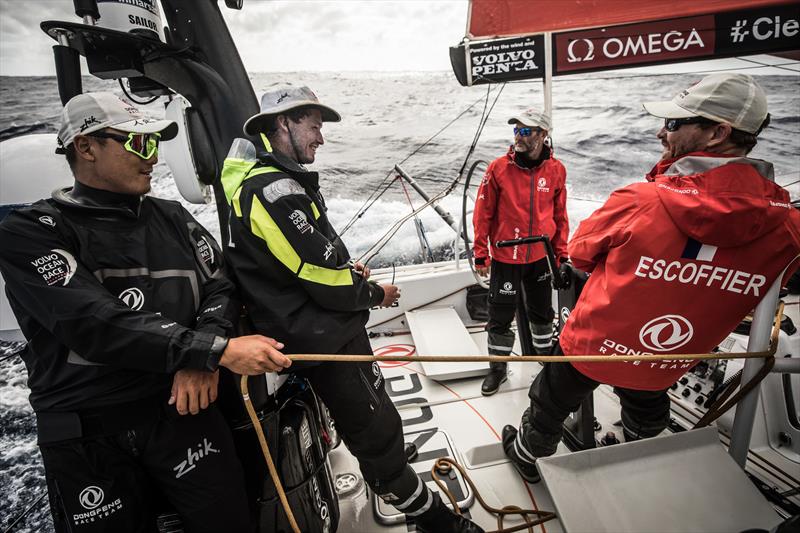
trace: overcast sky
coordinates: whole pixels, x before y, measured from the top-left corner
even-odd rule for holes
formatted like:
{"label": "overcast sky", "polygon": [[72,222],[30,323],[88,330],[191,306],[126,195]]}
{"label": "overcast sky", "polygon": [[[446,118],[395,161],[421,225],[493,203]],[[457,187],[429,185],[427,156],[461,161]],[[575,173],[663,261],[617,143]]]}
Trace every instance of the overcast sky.
{"label": "overcast sky", "polygon": [[[245,0],[243,11],[229,10],[221,0],[219,4],[248,71],[391,70],[450,70],[448,47],[459,42],[465,33],[466,24],[467,0],[357,1],[353,0],[319,1]],[[72,0],[0,0],[0,75],[54,75],[51,46],[55,43],[40,30],[39,23],[44,20],[80,21],[74,14]]]}

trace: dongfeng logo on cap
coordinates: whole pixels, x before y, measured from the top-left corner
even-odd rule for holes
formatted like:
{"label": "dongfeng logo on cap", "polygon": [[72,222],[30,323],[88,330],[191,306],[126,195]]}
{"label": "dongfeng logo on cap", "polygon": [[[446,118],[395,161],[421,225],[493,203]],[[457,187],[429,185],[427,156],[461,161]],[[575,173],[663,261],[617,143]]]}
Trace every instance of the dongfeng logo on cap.
{"label": "dongfeng logo on cap", "polygon": [[141,310],[143,306],[145,298],[141,290],[135,287],[132,287],[125,290],[119,294],[119,299],[121,300],[129,307],[133,310]]}
{"label": "dongfeng logo on cap", "polygon": [[280,104],[283,100],[289,97],[289,96],[288,92],[282,92],[276,102],[276,104]]}
{"label": "dongfeng logo on cap", "polygon": [[640,331],[639,335],[639,339],[642,345],[652,350],[662,352],[674,350],[683,346],[689,342],[693,335],[693,325],[685,318],[678,315],[665,315],[647,322]]}
{"label": "dongfeng logo on cap", "polygon": [[86,510],[91,510],[99,506],[103,501],[104,497],[104,493],[102,489],[96,486],[88,486],[79,493],[79,502]]}

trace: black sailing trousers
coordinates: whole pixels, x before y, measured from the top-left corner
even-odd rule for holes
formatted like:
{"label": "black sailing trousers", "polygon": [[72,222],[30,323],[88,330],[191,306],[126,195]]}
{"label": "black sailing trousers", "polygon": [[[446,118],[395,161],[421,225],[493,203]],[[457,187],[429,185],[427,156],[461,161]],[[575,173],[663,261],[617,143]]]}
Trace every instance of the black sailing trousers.
{"label": "black sailing trousers", "polygon": [[489,321],[487,325],[487,331],[503,332],[508,331],[515,314],[517,300],[520,296],[519,290],[524,290],[527,304],[526,308],[530,323],[552,323],[554,316],[551,300],[552,292],[549,270],[546,257],[533,263],[527,264],[509,264],[492,260],[491,267],[489,299]]}
{"label": "black sailing trousers", "polygon": [[222,415],[214,404],[196,415],[178,415],[174,406],[167,406],[164,400],[161,414],[112,434],[40,445],[45,467],[51,509],[57,533],[85,533],[104,532],[115,533],[156,531],[156,515],[166,507],[178,511],[186,533],[250,532],[252,528],[241,466],[235,452],[230,431]]}
{"label": "black sailing trousers", "polygon": [[[562,425],[570,413],[577,411],[582,401],[601,384],[580,373],[570,363],[545,363],[542,369],[532,383],[529,390],[530,406],[523,414],[520,426],[520,436],[525,449],[533,458],[553,455],[562,436]],[[652,391],[637,390],[615,387],[614,392],[620,399],[624,434],[627,441],[651,437],[659,434],[666,428],[669,421],[670,402],[666,390]],[[554,351],[557,356],[562,354],[561,347],[556,345]]]}
{"label": "black sailing trousers", "polygon": [[[385,381],[377,362],[332,362],[319,365],[297,372],[309,380],[315,392],[327,406],[348,449],[356,457],[365,480],[378,495],[390,494],[396,500],[387,500],[403,512],[413,516],[427,509],[430,505],[429,491],[419,489],[423,484],[408,464],[404,449],[404,440],[401,417],[385,390]],[[360,333],[337,352],[343,354],[373,354],[366,331]]]}

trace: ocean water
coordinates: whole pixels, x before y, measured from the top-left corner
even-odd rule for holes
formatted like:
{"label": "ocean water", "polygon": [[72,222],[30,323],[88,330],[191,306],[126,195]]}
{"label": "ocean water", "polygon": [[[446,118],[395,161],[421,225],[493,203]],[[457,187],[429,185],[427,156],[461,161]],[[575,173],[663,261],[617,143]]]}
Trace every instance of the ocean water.
{"label": "ocean water", "polygon": [[[478,127],[485,101],[491,107],[500,87],[487,94],[487,87],[462,88],[449,73],[255,73],[250,76],[257,94],[284,82],[312,87],[322,101],[340,111],[344,121],[323,126],[325,141],[312,168],[319,171],[332,222],[341,229],[358,210],[398,163],[432,194],[441,191],[456,177]],[[554,152],[567,168],[568,208],[573,229],[616,188],[641,180],[658,158],[661,146],[655,136],[662,122],[644,113],[640,102],[665,99],[701,78],[701,74],[630,76],[623,73],[555,79],[553,92]],[[8,357],[15,347],[6,344],[0,347],[0,524],[3,529],[44,492],[43,469],[35,442],[35,424],[27,399],[25,369],[18,357]],[[793,200],[800,196],[800,76],[759,76],[758,80],[768,94],[772,123],[751,155],[774,162],[777,183],[787,185]],[[0,140],[28,133],[51,133],[56,131],[61,106],[54,77],[4,77],[0,79]],[[506,120],[516,112],[542,103],[541,82],[505,85],[489,117],[471,160],[490,160],[504,154],[511,141],[511,129]],[[410,211],[409,201],[397,181],[343,237],[355,257],[366,251],[393,222]],[[421,261],[416,228],[409,221],[374,260],[372,267]],[[453,231],[429,208],[420,217],[437,258],[452,256]],[[39,502],[16,531],[52,531],[46,499]],[[166,164],[159,163],[153,183],[153,195],[179,199]],[[213,206],[186,205],[194,215],[216,235],[220,231]],[[83,90],[110,90],[120,93],[117,84],[85,77]],[[440,203],[454,214],[460,213],[461,193],[459,189]],[[463,116],[421,148],[422,144],[463,112]],[[147,105],[148,113],[160,115],[163,103]],[[411,204],[418,207],[424,201],[409,188]]]}

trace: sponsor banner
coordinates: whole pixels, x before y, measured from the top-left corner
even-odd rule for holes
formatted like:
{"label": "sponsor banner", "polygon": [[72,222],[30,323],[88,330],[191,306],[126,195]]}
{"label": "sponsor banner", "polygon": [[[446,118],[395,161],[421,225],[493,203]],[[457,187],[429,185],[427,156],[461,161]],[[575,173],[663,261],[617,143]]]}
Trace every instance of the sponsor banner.
{"label": "sponsor banner", "polygon": [[544,74],[544,35],[539,35],[528,36],[462,44],[451,48],[451,62],[457,78],[462,85],[473,85],[526,79],[541,78]]}
{"label": "sponsor banner", "polygon": [[690,60],[714,55],[715,45],[714,17],[710,15],[600,28],[589,30],[556,34],[554,47],[555,61],[554,74],[563,74],[573,72],[591,70],[599,70],[629,66]]}
{"label": "sponsor banner", "polygon": [[770,52],[799,49],[800,45],[800,3],[770,8],[729,12],[716,15],[716,53],[721,56],[738,55],[744,55],[752,53]]}

